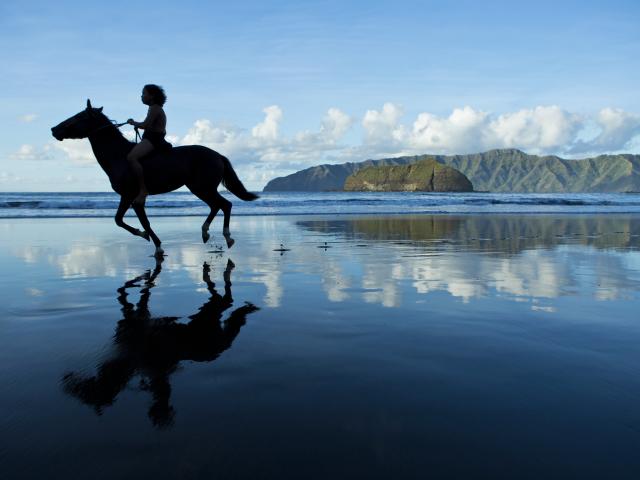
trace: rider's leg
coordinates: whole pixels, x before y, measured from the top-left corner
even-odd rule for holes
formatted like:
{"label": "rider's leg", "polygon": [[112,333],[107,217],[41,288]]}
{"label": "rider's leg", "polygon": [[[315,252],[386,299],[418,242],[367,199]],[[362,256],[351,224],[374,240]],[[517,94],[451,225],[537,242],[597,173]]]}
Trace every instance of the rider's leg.
{"label": "rider's leg", "polygon": [[139,193],[133,202],[138,203],[144,203],[145,197],[149,194],[145,184],[144,179],[143,169],[139,162],[139,159],[152,152],[154,148],[152,143],[145,139],[144,138],[141,142],[134,146],[134,147],[128,154],[127,158],[138,180],[139,186]]}

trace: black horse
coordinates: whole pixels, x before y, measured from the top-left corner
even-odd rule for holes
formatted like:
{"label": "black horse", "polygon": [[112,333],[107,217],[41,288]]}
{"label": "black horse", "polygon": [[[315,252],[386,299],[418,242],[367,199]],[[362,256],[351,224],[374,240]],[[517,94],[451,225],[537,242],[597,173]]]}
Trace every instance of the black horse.
{"label": "black horse", "polygon": [[[176,147],[166,151],[154,152],[140,161],[144,171],[144,181],[151,195],[165,193],[187,186],[191,192],[210,206],[211,211],[202,227],[202,240],[206,243],[210,237],[208,230],[217,212],[222,209],[224,216],[223,234],[229,249],[235,241],[230,237],[229,224],[232,204],[218,193],[217,188],[221,182],[232,193],[242,200],[249,201],[256,200],[258,196],[246,190],[226,157],[204,146],[193,145]],[[98,162],[109,178],[113,190],[122,196],[115,218],[116,224],[133,234],[144,238],[148,241],[152,239],[156,248],[156,256],[162,256],[161,241],[152,230],[143,205],[138,205],[132,202],[138,193],[139,186],[126,158],[134,144],[126,139],[112,122],[102,112],[102,108],[93,108],[88,99],[86,109],[64,121],[51,129],[56,140],[88,138]],[[125,213],[132,206],[140,221],[144,232],[132,227],[123,221]]]}
{"label": "black horse", "polygon": [[[189,323],[178,322],[178,317],[152,317],[148,304],[154,283],[161,270],[162,259],[159,259],[155,269],[126,282],[118,291],[118,301],[122,307],[123,319],[119,321],[114,336],[114,353],[100,364],[96,374],[92,376],[71,372],[64,375],[63,386],[65,392],[79,399],[84,403],[93,407],[98,415],[102,414],[104,408],[113,404],[121,391],[125,389],[134,377],[140,376],[140,389],[151,393],[153,399],[147,414],[154,425],[161,428],[172,424],[175,413],[170,401],[171,393],[170,375],[178,369],[181,361],[211,362],[229,348],[245,323],[248,316],[259,308],[248,302],[232,311],[224,322],[220,319],[233,304],[230,274],[235,265],[229,259],[224,274],[224,295],[219,294],[210,278],[210,268],[207,262],[203,263],[203,279],[210,293],[208,301],[194,314],[189,317]],[[135,306],[127,300],[127,289],[139,286],[142,281],[140,300]]]}

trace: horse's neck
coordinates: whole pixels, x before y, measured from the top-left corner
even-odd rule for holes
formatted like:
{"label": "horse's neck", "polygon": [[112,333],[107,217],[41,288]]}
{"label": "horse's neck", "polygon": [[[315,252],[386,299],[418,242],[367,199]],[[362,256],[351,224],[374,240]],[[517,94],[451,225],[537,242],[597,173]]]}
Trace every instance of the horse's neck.
{"label": "horse's neck", "polygon": [[129,141],[125,139],[117,129],[113,128],[106,128],[93,134],[89,138],[90,143],[95,156],[101,167],[110,178],[118,173],[125,164],[127,155],[133,146]]}

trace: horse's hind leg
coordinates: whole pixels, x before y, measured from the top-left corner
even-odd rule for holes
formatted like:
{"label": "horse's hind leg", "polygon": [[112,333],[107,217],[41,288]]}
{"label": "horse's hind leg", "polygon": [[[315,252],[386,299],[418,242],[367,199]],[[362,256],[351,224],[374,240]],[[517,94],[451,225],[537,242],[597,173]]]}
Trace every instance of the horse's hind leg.
{"label": "horse's hind leg", "polygon": [[164,252],[161,246],[161,242],[153,230],[152,230],[143,205],[133,203],[133,208],[141,224],[145,230],[145,232],[149,234],[156,248],[155,255],[157,257],[162,256]]}
{"label": "horse's hind leg", "polygon": [[214,218],[220,209],[223,209],[224,216],[223,235],[225,238],[228,248],[231,248],[235,242],[235,240],[231,238],[229,230],[229,223],[231,207],[231,203],[223,197],[216,191],[204,193],[202,192],[191,190],[195,195],[209,205],[211,209],[210,213],[202,226],[202,237],[204,244],[209,240],[210,236],[208,232],[211,224]]}
{"label": "horse's hind leg", "polygon": [[202,226],[202,235],[203,243],[205,243],[210,239],[210,234],[208,233],[210,226],[218,212],[220,208],[220,204],[216,200],[215,198],[210,198],[204,201],[210,206],[211,210],[207,218]]}
{"label": "horse's hind leg", "polygon": [[216,191],[219,203],[224,215],[223,234],[225,238],[228,248],[231,248],[236,241],[231,237],[229,227],[231,210],[232,208],[232,203],[224,198]]}
{"label": "horse's hind leg", "polygon": [[219,210],[219,207],[214,204],[208,204],[211,208],[210,214],[208,216],[201,228],[202,237],[203,243],[207,243],[210,238],[209,229],[212,222],[214,218]]}
{"label": "horse's hind leg", "polygon": [[207,243],[210,238],[209,229],[212,222],[219,210],[220,206],[215,197],[209,192],[204,193],[199,191],[192,190],[192,193],[202,200],[209,206],[211,210],[209,214],[203,224],[201,228],[202,236],[203,243]]}

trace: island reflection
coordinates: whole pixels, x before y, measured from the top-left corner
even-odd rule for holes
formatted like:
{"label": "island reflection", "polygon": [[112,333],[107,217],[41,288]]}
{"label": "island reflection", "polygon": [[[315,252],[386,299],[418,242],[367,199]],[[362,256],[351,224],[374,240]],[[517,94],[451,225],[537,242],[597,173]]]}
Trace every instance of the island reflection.
{"label": "island reflection", "polygon": [[311,231],[340,235],[349,240],[396,241],[400,240],[426,244],[443,242],[450,242],[463,245],[468,249],[507,255],[520,253],[528,249],[551,248],[565,244],[576,244],[604,249],[640,250],[640,222],[628,215],[610,215],[574,215],[462,215],[458,216],[438,215],[377,216],[332,220],[306,220],[297,222],[298,226]]}
{"label": "island reflection", "polygon": [[[248,302],[232,311],[225,321],[221,321],[222,316],[233,304],[230,276],[235,264],[229,259],[224,272],[224,295],[219,294],[210,278],[210,266],[205,262],[202,268],[202,277],[210,294],[209,298],[190,319],[189,323],[179,323],[179,317],[152,317],[149,308],[151,291],[163,267],[160,259],[153,270],[127,281],[118,290],[117,299],[121,306],[123,317],[117,324],[113,342],[113,354],[100,364],[94,376],[85,376],[76,372],[66,373],[62,380],[64,391],[92,407],[98,415],[102,415],[104,408],[112,405],[134,377],[140,376],[139,389],[150,392],[152,401],[147,413],[154,426],[161,428],[173,425],[175,410],[171,403],[171,389],[170,376],[178,370],[181,361],[210,362],[216,359],[229,348],[245,323],[248,315],[258,310],[256,306]],[[128,301],[128,289],[139,286],[142,281],[139,302],[135,305]]]}

